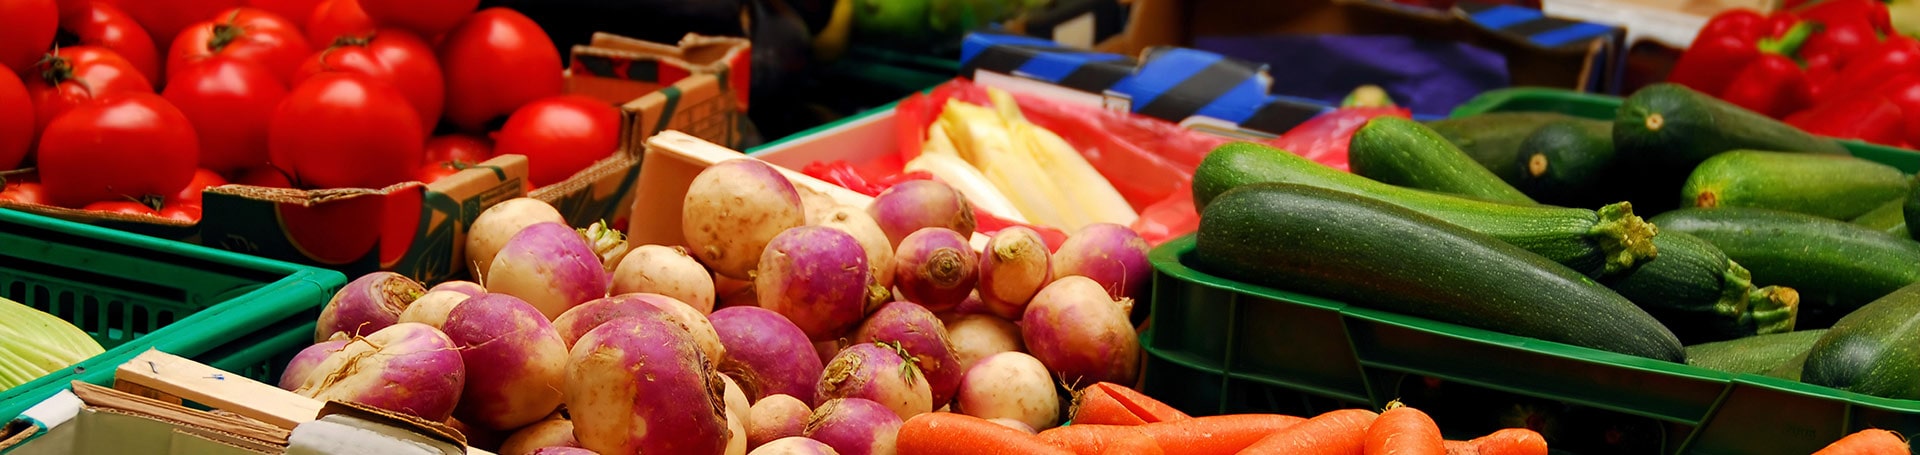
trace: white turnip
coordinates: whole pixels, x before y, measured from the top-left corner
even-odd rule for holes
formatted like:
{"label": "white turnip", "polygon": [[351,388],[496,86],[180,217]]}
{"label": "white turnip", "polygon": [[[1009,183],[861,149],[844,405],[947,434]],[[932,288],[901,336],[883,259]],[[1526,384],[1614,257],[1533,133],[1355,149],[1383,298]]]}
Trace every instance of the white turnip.
{"label": "white turnip", "polygon": [[729,437],[724,451],[725,455],[746,455],[748,448],[745,419],[731,409],[727,409],[725,415]]}
{"label": "white turnip", "polygon": [[564,382],[568,348],[546,318],[534,307],[518,298],[504,294],[490,294],[472,298],[448,312],[443,331],[458,348],[467,370],[464,391],[453,415],[467,424],[489,430],[512,430],[537,421],[553,412],[562,403],[560,388]]}
{"label": "white turnip", "polygon": [[1116,301],[1094,280],[1081,276],[1068,276],[1055,281],[1039,292],[1028,306],[1020,325],[1023,340],[1028,351],[1066,384],[1081,386],[1103,381],[1131,385],[1136,374],[1140,353],[1137,334],[1128,319],[1132,304],[1131,299],[1122,298]]}
{"label": "white turnip", "polygon": [[471,281],[457,280],[443,282],[427,289],[428,293],[440,291],[449,291],[461,293],[470,296],[477,296],[485,294],[489,292],[486,288],[477,283]]}
{"label": "white turnip", "polygon": [[450,290],[431,290],[413,301],[399,316],[397,322],[413,322],[422,323],[437,328],[442,328],[449,312],[458,305],[475,296],[463,292]]}
{"label": "white turnip", "polygon": [[772,395],[783,393],[811,404],[824,364],[816,355],[804,332],[780,314],[759,307],[729,307],[714,312],[708,318],[727,352],[726,358],[719,364],[719,369],[734,379],[749,399],[756,402]]}
{"label": "white turnip", "polygon": [[531,304],[551,320],[574,306],[606,295],[608,274],[584,237],[573,229],[559,223],[538,223],[526,227],[509,239],[494,258],[490,273],[482,282],[490,291],[516,296]]}
{"label": "white turnip", "polygon": [[806,224],[805,212],[799,193],[788,179],[768,164],[757,160],[741,158],[720,162],[700,172],[688,187],[681,216],[682,233],[690,252],[704,264],[719,274],[738,279],[750,279],[768,243],[782,231]]}
{"label": "white turnip", "polygon": [[897,434],[904,419],[882,404],[862,398],[841,398],[827,401],[815,410],[808,421],[805,430],[805,437],[827,444],[840,454],[849,455],[891,455],[895,453]]}
{"label": "white turnip", "polygon": [[316,322],[315,343],[332,338],[337,333],[344,333],[350,336],[364,336],[394,324],[409,304],[425,293],[424,287],[412,279],[394,272],[378,271],[354,279],[333,296],[323,308]]}
{"label": "white turnip", "polygon": [[856,343],[872,343],[897,344],[913,358],[914,363],[926,376],[934,407],[942,406],[951,400],[965,372],[950,343],[944,325],[934,314],[918,304],[907,302],[891,302],[882,307],[865,320],[854,333],[852,340]]}
{"label": "white turnip", "polygon": [[750,417],[751,402],[733,379],[729,376],[722,374],[721,378],[725,386],[723,397],[723,401],[728,411],[739,417],[743,426]]}
{"label": "white turnip", "polygon": [[883,404],[896,413],[902,420],[933,410],[931,393],[925,376],[904,351],[896,345],[884,345],[880,343],[859,343],[844,349],[826,365],[815,393],[815,401],[823,403],[834,398],[864,398]]}
{"label": "white turnip", "polygon": [[574,427],[572,421],[559,418],[548,418],[517,430],[504,441],[500,448],[499,455],[526,455],[538,449],[548,447],[579,447],[578,440],[573,436]]}
{"label": "white turnip", "polygon": [[530,452],[530,455],[599,455],[601,453],[582,448],[562,446],[560,447],[544,447]]}
{"label": "white turnip", "polygon": [[284,369],[278,383],[279,388],[291,391],[299,388],[322,362],[331,354],[342,349],[349,341],[344,338],[337,338],[312,345],[299,351]]}
{"label": "white turnip", "polygon": [[851,329],[866,315],[870,288],[873,284],[864,251],[852,236],[838,229],[816,226],[802,226],[783,231],[765,246],[754,281],[759,305],[784,315],[815,341],[837,338]]}
{"label": "white turnip", "polygon": [[790,395],[776,394],[761,399],[751,407],[747,431],[749,448],[757,448],[771,441],[792,436],[804,436],[806,425],[813,412],[807,404]]}
{"label": "white turnip", "polygon": [[610,294],[651,293],[672,297],[692,306],[703,314],[712,313],[716,298],[716,287],[710,272],[681,247],[670,247],[659,245],[643,245],[633,249],[619,263],[612,278]]}
{"label": "white turnip", "polygon": [[524,197],[504,201],[486,209],[477,216],[467,230],[464,246],[464,255],[467,266],[475,277],[483,279],[488,276],[494,258],[510,239],[525,227],[542,222],[566,223],[565,218],[552,206],[540,200]]}
{"label": "white turnip", "polygon": [[959,390],[955,408],[960,413],[986,419],[1008,419],[1016,421],[1034,430],[1045,430],[1059,424],[1059,398],[1047,368],[1037,359],[1021,352],[1003,352],[987,357],[967,371]]}
{"label": "white turnip", "polygon": [[1128,227],[1110,223],[1094,223],[1086,226],[1070,235],[1053,255],[1053,275],[1055,279],[1070,276],[1085,276],[1100,284],[1113,299],[1136,299],[1142,297],[1150,284],[1152,268],[1147,256],[1150,249],[1146,241]]}
{"label": "white turnip", "polygon": [[420,323],[398,323],[350,341],[338,351],[334,351],[313,370],[295,393],[322,401],[335,400],[352,401],[384,410],[411,415],[432,421],[444,421],[450,417],[463,389],[466,372],[460,353],[449,338],[438,330]]}
{"label": "white turnip", "polygon": [[978,256],[964,235],[946,228],[925,228],[910,234],[899,242],[894,258],[895,284],[900,294],[900,299],[920,304],[933,311],[947,311],[957,306],[973,292],[978,278]]}
{"label": "white turnip", "polygon": [[979,360],[996,353],[1011,351],[1024,351],[1025,347],[1021,338],[1021,328],[1014,323],[990,314],[963,314],[942,318],[947,328],[950,343],[954,346],[962,371],[969,369]]}
{"label": "white turnip", "polygon": [[1026,227],[1014,226],[996,231],[986,245],[981,257],[978,286],[979,294],[990,313],[1006,319],[1018,319],[1033,296],[1052,279],[1050,250],[1036,231]]}
{"label": "white turnip", "polygon": [[682,324],[664,311],[644,315],[620,318],[601,324],[577,341],[570,353],[564,390],[566,407],[575,425],[575,434],[583,447],[604,453],[723,454],[730,438],[725,416],[724,383]]}
{"label": "white turnip", "polygon": [[987,421],[1004,426],[1030,434],[1037,434],[1038,430],[1027,424],[1018,420],[1003,418],[994,418]]}
{"label": "white turnip", "polygon": [[821,442],[798,436],[794,436],[772,441],[751,451],[748,455],[839,455],[833,448]]}
{"label": "white turnip", "polygon": [[817,214],[809,212],[815,217],[812,224],[838,229],[851,235],[858,241],[868,258],[869,267],[872,271],[874,282],[883,289],[891,288],[893,281],[892,257],[894,253],[894,244],[869,214],[857,207],[842,205],[819,211]]}
{"label": "white turnip", "polygon": [[971,236],[976,227],[973,210],[963,194],[944,183],[931,180],[908,180],[897,184],[878,194],[867,209],[868,214],[874,219],[893,245],[897,246],[909,235],[923,228],[937,227],[959,232],[963,237]]}

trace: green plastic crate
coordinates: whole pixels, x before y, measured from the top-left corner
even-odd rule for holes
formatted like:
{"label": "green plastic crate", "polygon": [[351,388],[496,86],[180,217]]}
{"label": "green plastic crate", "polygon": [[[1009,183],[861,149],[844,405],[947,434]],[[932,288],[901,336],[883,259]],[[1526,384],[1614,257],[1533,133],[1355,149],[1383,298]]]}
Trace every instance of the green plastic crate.
{"label": "green plastic crate", "polygon": [[[1341,407],[1366,406],[1377,408],[1398,397],[1424,409],[1432,383],[1452,384],[1493,393],[1535,398],[1608,415],[1604,419],[1569,422],[1566,427],[1604,423],[1634,428],[1628,436],[1654,439],[1641,450],[1593,450],[1586,453],[1807,454],[1854,431],[1874,427],[1920,435],[1920,401],[1886,399],[1757,375],[1738,375],[1360,308],[1333,301],[1229,280],[1187,267],[1195,238],[1190,235],[1156,247],[1149,255],[1155,268],[1151,306],[1154,321],[1141,336],[1147,356],[1143,391],[1193,414],[1271,411],[1309,415]],[[1489,92],[1454,110],[1454,117],[1494,111],[1551,111],[1592,118],[1611,118],[1621,98],[1548,89],[1518,88]],[[1920,168],[1920,152],[1850,141],[1844,145],[1856,155],[1912,172]],[[1430,409],[1450,437],[1463,438],[1499,424],[1442,417]]]}
{"label": "green plastic crate", "polygon": [[319,310],[347,280],[338,272],[287,263],[13,211],[0,208],[0,295],[61,317],[94,336],[108,351],[64,370],[0,392],[0,416],[9,419],[68,386],[72,380],[109,385],[117,367],[149,349],[157,349],[272,384],[291,355],[310,343]]}

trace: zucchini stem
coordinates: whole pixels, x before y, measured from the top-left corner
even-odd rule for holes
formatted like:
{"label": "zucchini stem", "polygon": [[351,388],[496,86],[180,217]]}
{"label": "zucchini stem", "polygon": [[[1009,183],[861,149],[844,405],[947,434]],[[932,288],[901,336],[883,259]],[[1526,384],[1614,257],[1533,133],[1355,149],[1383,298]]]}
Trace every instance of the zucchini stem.
{"label": "zucchini stem", "polygon": [[1760,288],[1753,289],[1747,299],[1749,307],[1748,317],[1757,329],[1756,335],[1792,332],[1796,325],[1799,302],[1798,292],[1792,288],[1780,286],[1768,286]]}
{"label": "zucchini stem", "polygon": [[1601,275],[1613,275],[1630,270],[1644,262],[1657,258],[1658,252],[1652,241],[1658,230],[1655,226],[1633,213],[1630,202],[1619,202],[1605,206],[1596,211],[1598,220],[1590,231],[1607,259]]}

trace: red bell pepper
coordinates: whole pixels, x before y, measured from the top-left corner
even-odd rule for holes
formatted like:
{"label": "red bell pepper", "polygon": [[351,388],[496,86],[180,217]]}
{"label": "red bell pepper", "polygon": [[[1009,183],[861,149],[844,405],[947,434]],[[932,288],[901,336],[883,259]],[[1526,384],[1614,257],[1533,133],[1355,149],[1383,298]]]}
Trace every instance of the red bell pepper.
{"label": "red bell pepper", "polygon": [[1785,122],[1816,135],[1845,139],[1856,139],[1878,144],[1899,145],[1905,141],[1905,121],[1900,107],[1879,94],[1868,93],[1861,96],[1836,100],[1819,105],[1788,117]]}
{"label": "red bell pepper", "polygon": [[1800,18],[1829,24],[1856,21],[1864,21],[1875,31],[1881,34],[1891,34],[1894,30],[1891,24],[1889,12],[1885,4],[1878,0],[1825,0],[1794,9]]}
{"label": "red bell pepper", "polygon": [[1767,16],[1751,10],[1737,9],[1718,14],[1703,26],[1689,49],[1682,53],[1668,77],[1669,81],[1683,85],[1705,93],[1722,93],[1732,81],[1734,73],[1741,71],[1761,53],[1757,45],[1761,39],[1778,37],[1784,34],[1798,18],[1794,15],[1782,12]]}
{"label": "red bell pepper", "polygon": [[1791,56],[1811,33],[1814,24],[1804,22],[1794,26],[1781,37],[1762,39],[1756,46],[1761,54],[1750,62],[1733,77],[1732,81],[1719,97],[1729,102],[1775,118],[1781,118],[1805,108],[1813,101],[1812,87],[1805,73]]}
{"label": "red bell pepper", "polygon": [[1855,55],[1821,94],[1818,102],[1826,104],[1847,98],[1855,97],[1872,90],[1893,75],[1920,72],[1920,42],[1912,38],[1893,34],[1887,40],[1860,54]]}
{"label": "red bell pepper", "polygon": [[1810,62],[1819,59],[1829,59],[1833,64],[1842,67],[1854,56],[1871,49],[1880,42],[1879,34],[1865,18],[1832,19],[1820,22],[1819,31],[1808,37],[1799,54],[1804,59]]}
{"label": "red bell pepper", "polygon": [[1909,73],[1892,76],[1889,80],[1875,88],[1872,92],[1879,94],[1901,109],[1904,120],[1904,134],[1903,139],[1910,144],[1920,144],[1920,74]]}

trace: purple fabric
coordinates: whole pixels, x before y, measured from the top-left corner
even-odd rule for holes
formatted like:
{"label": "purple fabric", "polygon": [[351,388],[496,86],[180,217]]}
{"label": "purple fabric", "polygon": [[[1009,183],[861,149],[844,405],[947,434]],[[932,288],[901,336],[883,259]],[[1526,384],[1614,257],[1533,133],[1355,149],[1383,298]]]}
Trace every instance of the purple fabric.
{"label": "purple fabric", "polygon": [[1463,43],[1439,41],[1424,41],[1402,36],[1354,35],[1267,35],[1263,36],[1203,36],[1196,39],[1195,48],[1234,58],[1268,64],[1273,78],[1272,93],[1314,99],[1336,105],[1355,87],[1369,83],[1384,87],[1397,103],[1412,110],[1415,114],[1442,115],[1481,92],[1511,85],[1504,56],[1496,52]]}

